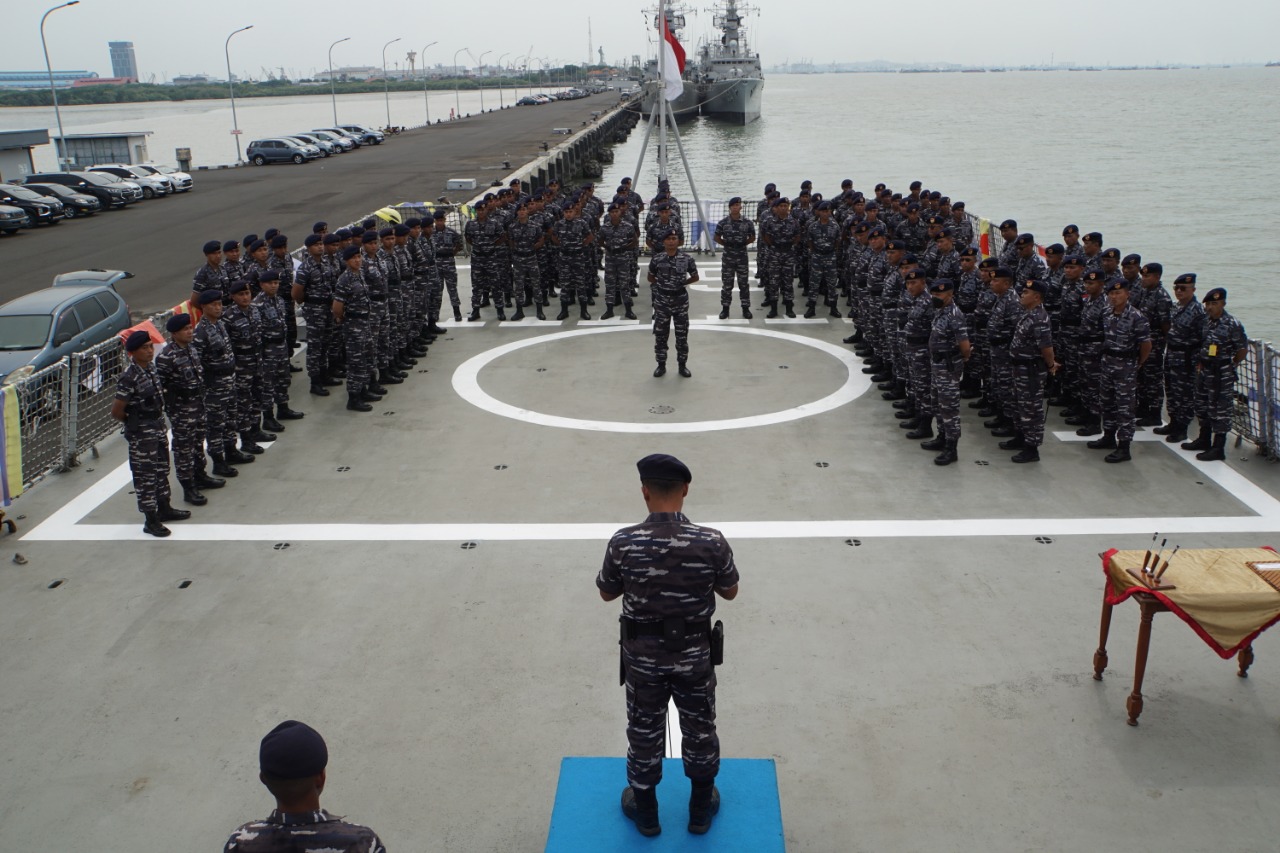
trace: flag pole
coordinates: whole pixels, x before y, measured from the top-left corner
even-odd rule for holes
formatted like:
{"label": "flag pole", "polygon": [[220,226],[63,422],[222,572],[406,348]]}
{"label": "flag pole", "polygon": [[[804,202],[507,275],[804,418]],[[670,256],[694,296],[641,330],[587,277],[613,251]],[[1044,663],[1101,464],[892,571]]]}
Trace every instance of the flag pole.
{"label": "flag pole", "polygon": [[667,130],[666,126],[667,112],[665,65],[665,56],[667,49],[667,24],[665,16],[666,0],[659,0],[657,21],[658,29],[658,78],[659,82],[658,97],[655,105],[660,108],[659,121],[658,154],[658,173],[659,180],[667,179]]}

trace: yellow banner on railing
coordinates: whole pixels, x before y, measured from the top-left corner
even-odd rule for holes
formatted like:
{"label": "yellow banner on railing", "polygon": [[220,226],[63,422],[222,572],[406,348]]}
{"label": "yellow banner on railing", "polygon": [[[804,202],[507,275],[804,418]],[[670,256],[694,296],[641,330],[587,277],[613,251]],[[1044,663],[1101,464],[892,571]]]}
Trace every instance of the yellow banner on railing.
{"label": "yellow banner on railing", "polygon": [[19,401],[19,389],[11,385],[0,386],[0,505],[7,506],[23,492],[21,423]]}

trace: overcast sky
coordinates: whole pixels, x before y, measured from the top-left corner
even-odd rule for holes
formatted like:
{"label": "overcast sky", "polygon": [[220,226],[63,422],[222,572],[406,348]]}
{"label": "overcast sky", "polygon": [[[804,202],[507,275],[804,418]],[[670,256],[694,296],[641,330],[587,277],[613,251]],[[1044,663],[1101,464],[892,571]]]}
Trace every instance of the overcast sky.
{"label": "overcast sky", "polygon": [[[569,0],[547,3],[519,1],[362,3],[225,0],[207,4],[168,0],[86,0],[49,15],[46,31],[53,68],[111,74],[107,41],[133,41],[142,80],[155,73],[157,83],[180,74],[206,73],[225,78],[224,40],[237,26],[255,25],[232,40],[232,69],[237,75],[261,77],[261,67],[284,67],[290,76],[326,69],[328,44],[349,35],[352,40],[334,48],[334,65],[380,65],[383,43],[402,37],[387,49],[387,67],[407,66],[405,54],[438,40],[426,53],[427,65],[452,64],[455,51],[467,47],[487,64],[529,53],[557,64],[587,60],[589,17],[593,43],[612,64],[651,52],[641,3]],[[923,0],[906,3],[859,0],[758,0],[759,12],[748,17],[749,36],[766,67],[788,61],[853,62],[874,60],[999,65],[1043,64],[1051,60],[1088,64],[1229,63],[1280,60],[1280,0],[1224,0],[1209,3],[1180,0],[1086,0],[1063,4],[1023,0],[1002,4]],[[8,35],[0,70],[43,69],[38,25],[51,0],[3,0],[0,4]],[[711,28],[709,12],[690,13],[682,41],[690,48]],[[475,65],[463,52],[458,63]]]}

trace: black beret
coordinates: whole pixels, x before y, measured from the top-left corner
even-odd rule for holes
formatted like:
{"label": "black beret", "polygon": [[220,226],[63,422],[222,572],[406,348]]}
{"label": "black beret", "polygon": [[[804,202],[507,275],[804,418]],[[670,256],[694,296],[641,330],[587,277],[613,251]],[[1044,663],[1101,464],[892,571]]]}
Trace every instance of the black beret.
{"label": "black beret", "polygon": [[1225,301],[1227,298],[1227,291],[1223,288],[1212,288],[1205,296],[1202,301],[1206,303],[1220,300]]}
{"label": "black beret", "polygon": [[176,314],[169,319],[166,323],[166,329],[171,333],[178,331],[190,325],[192,321],[192,317],[188,314]]}
{"label": "black beret", "polygon": [[324,235],[322,242],[325,246],[336,244],[342,242],[342,237],[335,233],[329,233]]}
{"label": "black beret", "polygon": [[269,269],[260,273],[258,280],[260,283],[274,281],[279,281],[280,277],[280,270],[276,269]]}
{"label": "black beret", "polygon": [[270,248],[274,249],[287,247],[288,240],[286,235],[280,234],[276,234],[270,238]]}
{"label": "black beret", "polygon": [[890,251],[896,250],[901,251],[905,251],[906,245],[904,241],[895,239],[893,240],[889,240],[885,248]]}
{"label": "black beret", "polygon": [[259,238],[257,234],[251,234],[245,236],[241,242],[246,247],[257,241]]}
{"label": "black beret", "polygon": [[873,237],[884,237],[887,233],[885,228],[880,225],[870,226],[870,235]]}
{"label": "black beret", "polygon": [[394,226],[394,233],[396,237],[406,236],[410,233],[411,229],[408,225],[402,224]]}
{"label": "black beret", "polygon": [[1064,236],[1070,233],[1074,233],[1078,234],[1079,232],[1078,226],[1074,224],[1069,224],[1063,229],[1062,233]]}
{"label": "black beret", "polygon": [[233,295],[243,292],[247,292],[251,289],[248,280],[241,279],[232,283],[229,288],[229,293]]}
{"label": "black beret", "polygon": [[1141,255],[1134,253],[1132,253],[1125,256],[1122,261],[1122,265],[1141,264]]}
{"label": "black beret", "polygon": [[1048,286],[1043,282],[1036,280],[1030,280],[1025,283],[1024,290],[1029,290],[1037,293],[1044,297],[1048,292]]}
{"label": "black beret", "polygon": [[224,252],[238,249],[240,247],[240,243],[235,240],[227,240],[222,245],[222,249]]}
{"label": "black beret", "polygon": [[956,201],[951,204],[952,210],[965,210],[965,201]]}
{"label": "black beret", "polygon": [[1142,266],[1140,272],[1145,275],[1148,274],[1156,275],[1157,277],[1161,276],[1163,272],[1163,268],[1161,264],[1156,262],[1151,262]]}
{"label": "black beret", "polygon": [[954,286],[952,280],[944,277],[936,280],[929,285],[929,291],[936,293],[949,292],[953,290]]}
{"label": "black beret", "polygon": [[1091,242],[1102,243],[1103,241],[1103,236],[1101,232],[1088,232],[1083,237],[1084,240]]}
{"label": "black beret", "polygon": [[404,225],[410,229],[416,227],[421,227],[422,223],[421,219],[416,217],[412,217],[405,220]]}
{"label": "black beret", "polygon": [[1007,279],[1012,280],[1014,276],[1013,272],[1006,267],[1001,266],[996,268],[994,275],[994,278],[1001,279]]}
{"label": "black beret", "polygon": [[846,178],[842,180],[841,185],[842,188],[850,188],[854,185],[851,179]]}
{"label": "black beret", "polygon": [[1071,255],[1073,256],[1066,257],[1064,261],[1064,266],[1069,266],[1073,265],[1084,266],[1084,259],[1077,255]]}
{"label": "black beret", "polygon": [[[377,219],[374,217],[367,217],[361,224],[364,230],[370,230],[376,227],[377,223]],[[492,194],[486,197],[488,198],[492,198]]]}
{"label": "black beret", "polygon": [[931,214],[925,220],[927,225],[943,225],[944,220],[939,216],[935,214]]}
{"label": "black beret", "polygon": [[855,233],[864,233],[868,231],[871,227],[864,221],[855,223],[853,229]]}
{"label": "black beret", "polygon": [[919,203],[913,201],[908,204],[906,209],[908,213],[920,211],[921,207]]}
{"label": "black beret", "polygon": [[764,192],[768,193],[776,190],[776,184],[771,182],[766,184],[764,188]]}
{"label": "black beret", "polygon": [[203,306],[216,302],[221,303],[223,295],[221,291],[216,289],[206,289],[199,294],[198,305]]}
{"label": "black beret", "polygon": [[438,210],[433,212],[433,220],[443,220],[447,218],[447,212],[442,210]]}
{"label": "black beret", "polygon": [[1085,273],[1084,278],[1085,282],[1105,281],[1105,276],[1100,270],[1090,270]]}
{"label": "black beret", "polygon": [[130,353],[134,352],[143,346],[151,343],[150,335],[145,331],[141,330],[135,330],[126,338],[125,343],[126,351]]}
{"label": "black beret", "polygon": [[959,252],[960,257],[963,258],[969,257],[976,258],[978,253],[976,248],[970,246],[963,249]]}
{"label": "black beret", "polygon": [[942,206],[951,206],[951,202],[949,197],[943,196],[939,199]]}
{"label": "black beret", "polygon": [[216,240],[212,240],[206,242],[203,246],[202,250],[205,255],[216,253],[222,251],[222,244]]}
{"label": "black beret", "polygon": [[979,269],[995,269],[998,265],[998,260],[992,256],[981,260],[978,265]]}
{"label": "black beret", "polygon": [[909,189],[914,190],[920,189],[922,186],[922,182],[918,180],[910,182]]}
{"label": "black beret", "polygon": [[736,196],[727,201],[730,206],[737,204],[741,204],[743,200],[740,196]]}
{"label": "black beret", "polygon": [[1189,284],[1193,285],[1196,284],[1197,278],[1196,273],[1184,273],[1179,275],[1178,275],[1174,282],[1176,284]]}
{"label": "black beret", "polygon": [[1023,233],[1018,235],[1014,242],[1015,246],[1020,247],[1026,246],[1034,244],[1034,238],[1032,234],[1028,233]]}
{"label": "black beret", "polygon": [[1017,221],[1010,219],[1005,219],[999,226],[999,230],[1003,230],[1011,228],[1017,230]]}
{"label": "black beret", "polygon": [[930,192],[930,200],[937,200],[941,199],[941,192],[936,190]]}
{"label": "black beret", "polygon": [[880,209],[878,203],[874,201],[867,201],[864,206],[864,210],[869,211],[876,210]]}
{"label": "black beret", "polygon": [[324,740],[313,728],[297,721],[287,720],[276,727],[261,740],[259,756],[261,773],[280,779],[301,779],[319,775],[327,767],[328,753]]}
{"label": "black beret", "polygon": [[[611,213],[612,212],[621,211],[621,206],[617,202],[613,202],[607,207],[607,211]],[[526,205],[521,205],[521,209],[526,209]]]}
{"label": "black beret", "polygon": [[353,232],[347,228],[340,228],[335,233],[340,239],[345,240],[353,238]]}
{"label": "black beret", "polygon": [[361,236],[360,240],[362,244],[374,243],[378,241],[379,237],[377,232],[372,230],[365,230]]}
{"label": "black beret", "polygon": [[910,282],[915,281],[927,281],[927,276],[924,270],[918,268],[909,271],[903,275],[904,281]]}
{"label": "black beret", "polygon": [[265,231],[262,239],[269,242],[276,236],[280,234],[279,229],[274,228],[270,228]]}
{"label": "black beret", "polygon": [[827,211],[831,210],[831,202],[824,200],[817,203],[816,209],[820,211],[826,210]]}
{"label": "black beret", "polygon": [[322,243],[324,236],[318,233],[313,233],[306,236],[303,241],[306,248],[316,244]]}
{"label": "black beret", "polygon": [[343,249],[341,253],[341,257],[344,262],[360,255],[360,249],[354,246],[350,246]]}
{"label": "black beret", "polygon": [[680,238],[680,232],[673,228],[668,228],[662,235],[662,239],[665,240],[669,238]]}
{"label": "black beret", "polygon": [[948,227],[943,227],[935,239],[941,239],[943,238],[954,239],[954,231]]}
{"label": "black beret", "polygon": [[387,226],[380,229],[377,233],[377,237],[382,238],[394,236],[395,232],[394,228],[390,226]]}
{"label": "black beret", "polygon": [[812,189],[812,181],[805,179],[801,184],[801,189]]}
{"label": "black beret", "polygon": [[1120,249],[1113,247],[1105,250],[1101,253],[1101,257],[1118,260],[1120,257]]}
{"label": "black beret", "polygon": [[784,196],[778,196],[771,204],[775,207],[784,204],[789,204],[790,202],[788,198]]}
{"label": "black beret", "polygon": [[1059,243],[1055,243],[1045,248],[1045,255],[1061,255],[1065,254],[1065,247]]}
{"label": "black beret", "polygon": [[665,454],[653,454],[643,458],[637,462],[637,467],[641,480],[669,480],[687,483],[691,482],[692,476],[687,466],[675,457]]}
{"label": "black beret", "polygon": [[900,260],[900,266],[904,264],[911,264],[918,263],[919,259],[915,253],[907,252],[902,257]]}
{"label": "black beret", "polygon": [[267,244],[263,240],[259,239],[248,243],[248,249],[250,253],[255,252],[262,248],[265,248]]}
{"label": "black beret", "polygon": [[313,224],[313,233],[318,233],[327,229],[328,223],[324,221],[319,221]]}
{"label": "black beret", "polygon": [[1126,283],[1123,279],[1114,279],[1116,280],[1107,281],[1104,285],[1104,292],[1109,293],[1115,290],[1123,289],[1128,293],[1128,287]]}
{"label": "black beret", "polygon": [[632,178],[628,176],[629,177],[623,177],[620,182],[621,184],[628,185],[632,183]]}

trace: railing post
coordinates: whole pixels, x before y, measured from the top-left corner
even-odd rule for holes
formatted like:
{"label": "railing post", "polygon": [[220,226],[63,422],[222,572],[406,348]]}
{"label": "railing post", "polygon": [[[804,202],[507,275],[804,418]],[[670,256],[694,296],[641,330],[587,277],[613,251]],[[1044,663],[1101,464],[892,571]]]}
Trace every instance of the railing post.
{"label": "railing post", "polygon": [[77,383],[72,380],[73,375],[77,375],[81,357],[80,353],[73,353],[70,357],[65,357],[60,379],[60,409],[63,415],[59,418],[62,434],[62,449],[60,471],[65,472],[76,465],[76,427],[78,420],[78,395],[76,391]]}

